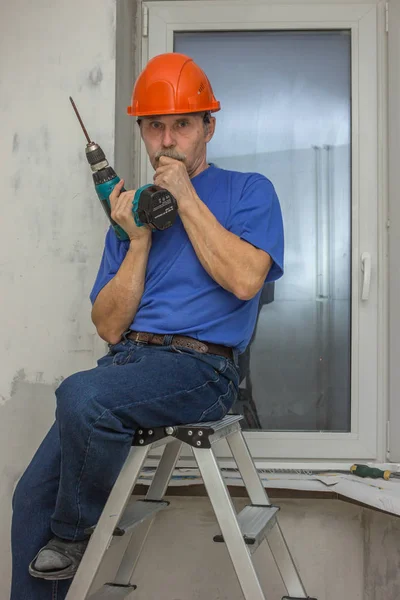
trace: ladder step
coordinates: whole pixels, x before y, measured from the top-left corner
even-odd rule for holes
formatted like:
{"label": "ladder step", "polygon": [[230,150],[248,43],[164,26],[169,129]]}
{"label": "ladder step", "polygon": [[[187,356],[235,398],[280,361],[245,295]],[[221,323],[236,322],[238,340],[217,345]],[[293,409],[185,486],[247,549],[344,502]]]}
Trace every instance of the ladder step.
{"label": "ladder step", "polygon": [[[138,500],[131,498],[128,503],[122,516],[118,524],[113,533],[114,536],[122,536],[149,517],[155,514],[169,505],[169,501],[145,500],[147,499]],[[86,529],[84,533],[91,534],[95,531],[96,525],[95,525],[90,528]]]}
{"label": "ladder step", "polygon": [[126,598],[135,590],[137,586],[133,585],[120,585],[111,583],[107,583],[98,590],[93,594],[89,596],[89,600],[101,600],[105,599],[114,600],[122,600]]}
{"label": "ladder step", "polygon": [[114,531],[114,535],[123,535],[128,531],[132,529],[146,519],[163,509],[169,506],[169,501],[148,500],[144,499],[142,500],[130,500],[124,512],[118,525]]}
{"label": "ladder step", "polygon": [[[279,507],[271,505],[267,506],[263,505],[247,505],[237,516],[237,518],[245,543],[250,546],[250,551],[254,552],[265,537],[267,533],[276,523],[276,514],[279,510]],[[213,538],[215,542],[225,542],[221,533]]]}
{"label": "ladder step", "polygon": [[306,598],[293,597],[285,596],[281,598],[283,599],[281,600],[317,600],[316,598],[312,598],[307,596]]}

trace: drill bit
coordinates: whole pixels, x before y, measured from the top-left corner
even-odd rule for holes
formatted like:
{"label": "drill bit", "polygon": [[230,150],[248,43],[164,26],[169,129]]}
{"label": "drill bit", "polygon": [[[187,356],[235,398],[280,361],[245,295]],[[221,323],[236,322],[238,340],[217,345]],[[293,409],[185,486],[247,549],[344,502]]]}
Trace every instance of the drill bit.
{"label": "drill bit", "polygon": [[77,117],[88,142],[88,144],[91,144],[92,142],[89,136],[81,118],[76,106],[71,96],[69,98],[70,100]]}

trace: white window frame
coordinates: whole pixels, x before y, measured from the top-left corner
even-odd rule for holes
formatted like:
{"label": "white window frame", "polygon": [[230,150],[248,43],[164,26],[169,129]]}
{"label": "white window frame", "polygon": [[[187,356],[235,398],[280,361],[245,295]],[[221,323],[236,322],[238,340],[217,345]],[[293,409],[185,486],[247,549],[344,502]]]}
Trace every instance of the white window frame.
{"label": "white window frame", "polygon": [[[283,461],[305,466],[350,464],[354,459],[382,462],[386,461],[387,441],[387,273],[387,184],[386,180],[387,146],[386,131],[387,109],[385,2],[344,4],[330,0],[309,4],[294,1],[289,5],[269,1],[199,0],[195,1],[153,1],[143,2],[141,59],[142,67],[155,55],[173,50],[174,31],[184,31],[338,29],[350,29],[352,36],[352,239],[352,388],[351,433],[309,432],[270,432],[248,431],[245,435],[253,456],[257,459],[279,464]],[[368,301],[361,301],[362,276],[361,259],[362,252],[368,252],[372,259],[372,276]],[[153,172],[142,143],[138,157],[141,186],[152,180]],[[227,445],[221,443],[220,456],[230,456]]]}

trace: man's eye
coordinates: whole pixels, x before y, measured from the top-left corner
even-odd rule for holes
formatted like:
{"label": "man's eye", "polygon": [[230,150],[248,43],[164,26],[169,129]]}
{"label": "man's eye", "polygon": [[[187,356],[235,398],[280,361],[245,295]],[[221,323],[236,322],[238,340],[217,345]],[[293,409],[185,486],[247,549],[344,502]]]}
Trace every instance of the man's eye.
{"label": "man's eye", "polygon": [[158,129],[161,127],[161,123],[157,122],[151,122],[150,125],[151,128]]}
{"label": "man's eye", "polygon": [[180,128],[184,128],[185,127],[189,124],[187,120],[182,120],[181,122],[180,120],[178,124]]}

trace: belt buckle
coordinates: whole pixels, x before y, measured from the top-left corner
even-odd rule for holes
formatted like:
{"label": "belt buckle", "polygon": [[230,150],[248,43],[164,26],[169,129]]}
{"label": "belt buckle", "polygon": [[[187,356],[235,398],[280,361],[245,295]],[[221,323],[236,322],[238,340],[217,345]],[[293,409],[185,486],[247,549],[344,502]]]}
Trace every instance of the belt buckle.
{"label": "belt buckle", "polygon": [[138,342],[142,341],[139,338],[140,332],[136,332],[136,334],[134,340],[134,341],[138,343]]}

